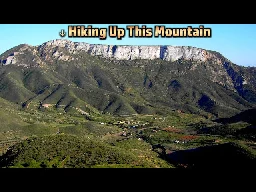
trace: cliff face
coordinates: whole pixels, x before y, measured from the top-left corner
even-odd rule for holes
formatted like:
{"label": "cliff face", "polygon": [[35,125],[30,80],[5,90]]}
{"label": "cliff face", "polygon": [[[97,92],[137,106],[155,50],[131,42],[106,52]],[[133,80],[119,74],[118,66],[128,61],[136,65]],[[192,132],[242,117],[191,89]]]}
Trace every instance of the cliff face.
{"label": "cliff face", "polygon": [[43,44],[38,47],[39,51],[46,51],[50,48],[58,46],[59,47],[67,48],[70,53],[75,53],[83,51],[88,53],[94,56],[101,56],[105,58],[119,60],[126,60],[145,59],[152,60],[156,59],[160,59],[168,61],[175,61],[181,59],[203,62],[209,59],[216,59],[217,63],[222,63],[215,55],[208,52],[206,50],[194,47],[184,46],[131,46],[103,45],[91,44],[80,42],[74,42],[67,40],[52,40],[54,41],[49,41]]}
{"label": "cliff face", "polygon": [[[152,60],[159,59],[167,61],[176,61],[181,59],[186,60],[198,62],[205,62],[209,60],[213,61],[217,64],[223,64],[222,58],[204,49],[194,47],[184,46],[137,46],[111,45],[91,44],[80,42],[74,42],[67,40],[52,40],[35,47],[33,46],[25,45],[15,52],[11,52],[3,57],[0,63],[7,65],[16,63],[18,54],[19,55],[25,54],[29,51],[32,53],[34,61],[39,61],[36,63],[40,64],[43,63],[43,60],[50,60],[53,58],[60,60],[67,61],[74,60],[76,59],[74,55],[78,53],[87,53],[93,56],[100,56],[103,58],[114,60],[133,60],[137,59]],[[57,49],[63,48],[66,52],[61,52]]]}

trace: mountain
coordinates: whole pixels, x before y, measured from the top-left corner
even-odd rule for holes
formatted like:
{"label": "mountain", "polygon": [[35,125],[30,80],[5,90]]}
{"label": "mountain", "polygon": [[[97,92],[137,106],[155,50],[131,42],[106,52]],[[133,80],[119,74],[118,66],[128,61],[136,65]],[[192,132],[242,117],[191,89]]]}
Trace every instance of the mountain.
{"label": "mountain", "polygon": [[171,111],[179,111],[217,117],[229,117],[256,106],[256,68],[239,66],[233,63],[218,52],[187,46],[132,46],[98,45],[74,42],[67,40],[52,40],[37,46],[32,46],[25,44],[18,45],[0,55],[0,97],[23,107],[39,110],[49,110],[53,108],[61,109],[68,113],[82,113],[88,115],[92,114],[108,113],[118,115],[143,114],[165,114]]}

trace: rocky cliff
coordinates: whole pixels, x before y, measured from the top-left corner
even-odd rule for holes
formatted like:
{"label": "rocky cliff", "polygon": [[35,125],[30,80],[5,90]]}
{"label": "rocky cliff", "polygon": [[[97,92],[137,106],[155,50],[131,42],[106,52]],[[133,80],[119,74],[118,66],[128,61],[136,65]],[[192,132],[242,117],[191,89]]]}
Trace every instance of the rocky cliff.
{"label": "rocky cliff", "polygon": [[[39,52],[42,57],[47,60],[50,57],[59,58],[57,59],[66,61],[71,60],[75,60],[70,54],[74,54],[84,52],[94,56],[100,56],[104,58],[118,60],[127,60],[144,59],[148,60],[161,59],[167,61],[176,61],[181,59],[200,62],[204,62],[208,60],[214,60],[218,64],[223,64],[222,59],[216,55],[204,49],[194,47],[186,46],[131,46],[119,45],[121,46],[114,45],[92,44],[81,42],[74,42],[67,40],[62,40],[58,39],[56,40],[52,40],[35,47],[27,45],[23,47],[18,51],[12,52],[4,58],[3,57],[1,63],[5,65],[12,64],[16,64],[16,55],[23,54],[25,50],[33,49],[34,56],[35,56],[34,60],[36,60],[41,63],[40,59],[36,57],[36,52]],[[53,48],[57,48],[55,47],[63,48],[68,51],[68,55],[64,53],[57,50],[53,52]],[[52,52],[51,55],[48,54]]]}
{"label": "rocky cliff", "polygon": [[37,47],[40,50],[47,50],[52,47],[57,47],[55,46],[66,48],[68,49],[70,53],[76,53],[82,51],[84,51],[92,55],[103,56],[101,57],[119,60],[124,60],[147,59],[152,60],[156,59],[160,59],[168,61],[175,61],[181,59],[197,61],[205,61],[209,59],[215,59],[220,65],[221,61],[217,56],[205,50],[200,48],[185,46],[127,46],[121,45],[119,46],[115,45],[111,45],[91,44],[80,42],[74,42],[67,40],[53,40],[45,43]]}

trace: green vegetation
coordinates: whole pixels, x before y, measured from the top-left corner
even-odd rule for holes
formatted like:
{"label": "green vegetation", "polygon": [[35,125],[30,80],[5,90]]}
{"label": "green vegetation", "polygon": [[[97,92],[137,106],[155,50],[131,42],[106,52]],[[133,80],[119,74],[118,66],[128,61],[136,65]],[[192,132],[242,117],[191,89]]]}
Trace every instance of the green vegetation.
{"label": "green vegetation", "polygon": [[[192,61],[180,60],[173,62],[158,59],[154,60],[142,60],[112,61],[80,52],[73,55],[64,47],[45,47],[41,49],[25,45],[20,45],[1,55],[0,77],[0,167],[54,167],[58,168],[73,167],[107,168],[116,167],[136,168],[147,167],[185,167],[184,163],[174,162],[170,157],[180,151],[189,151],[203,147],[209,151],[208,147],[223,146],[222,150],[229,150],[226,144],[232,143],[236,150],[243,149],[241,154],[250,154],[254,160],[256,152],[255,106],[256,102],[255,68],[243,68],[229,62],[221,55],[211,51],[225,63],[217,65],[212,59],[202,63]],[[5,65],[3,61],[15,52],[23,52],[14,56],[18,63]],[[56,55],[57,51],[69,60],[65,61],[60,59]]]}
{"label": "green vegetation", "polygon": [[[116,116],[108,114],[100,114],[90,115],[90,119],[85,115],[80,114],[59,113],[59,109],[54,109],[42,111],[39,110],[14,108],[15,105],[3,100],[1,106],[11,110],[3,116],[6,120],[4,125],[0,133],[1,137],[0,145],[2,154],[0,166],[6,167],[81,167],[102,168],[121,167],[130,168],[135,167],[139,168],[146,167],[178,167],[168,160],[168,154],[177,151],[197,148],[204,146],[213,146],[227,143],[234,142],[246,149],[248,153],[255,154],[256,152],[253,140],[248,139],[246,134],[239,134],[239,138],[235,133],[246,129],[252,125],[246,122],[238,122],[227,124],[216,123],[203,116],[196,115],[177,112],[172,112],[165,116],[157,115],[146,115]],[[12,125],[15,121],[19,122],[16,126]],[[9,113],[13,114],[10,116],[6,115]],[[13,126],[12,130],[7,128]]]}
{"label": "green vegetation", "polygon": [[[65,135],[58,135],[38,137],[33,137],[15,145],[2,157],[1,166],[14,167],[28,167],[32,168],[36,167],[63,168],[67,168],[72,167],[77,168],[96,167],[98,166],[103,167],[111,166],[111,163],[120,167],[172,167],[162,160],[157,158],[156,154],[150,150],[150,146],[145,144],[137,145],[132,141],[126,142],[123,147],[112,146],[98,140],[85,138],[82,139],[74,136],[63,134]],[[8,162],[4,161],[8,158]]]}

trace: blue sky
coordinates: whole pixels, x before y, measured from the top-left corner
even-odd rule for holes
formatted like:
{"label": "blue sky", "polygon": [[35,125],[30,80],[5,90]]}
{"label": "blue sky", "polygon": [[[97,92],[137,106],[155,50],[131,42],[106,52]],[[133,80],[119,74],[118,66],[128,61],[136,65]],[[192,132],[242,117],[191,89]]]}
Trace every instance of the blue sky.
{"label": "blue sky", "polygon": [[[156,25],[164,25],[167,27],[179,27],[184,28],[188,26],[197,27],[201,25],[212,28],[212,38],[130,38],[127,36],[121,40],[109,37],[105,40],[101,40],[97,37],[93,38],[71,38],[65,37],[65,39],[69,39],[78,42],[85,42],[95,44],[127,45],[168,45],[191,46],[212,50],[217,51],[236,64],[244,66],[256,66],[256,37],[255,39],[256,31],[256,24],[192,24],[150,24],[151,25],[144,24],[148,27],[154,27]],[[0,24],[0,54],[17,45],[24,43],[32,45],[39,45],[49,40],[60,39],[59,33],[61,29],[68,31],[68,25],[74,25],[72,24]],[[110,25],[90,24],[94,27],[107,27]],[[134,25],[132,24],[117,24],[119,27],[126,28],[127,25]],[[86,26],[89,24],[81,24]]]}

